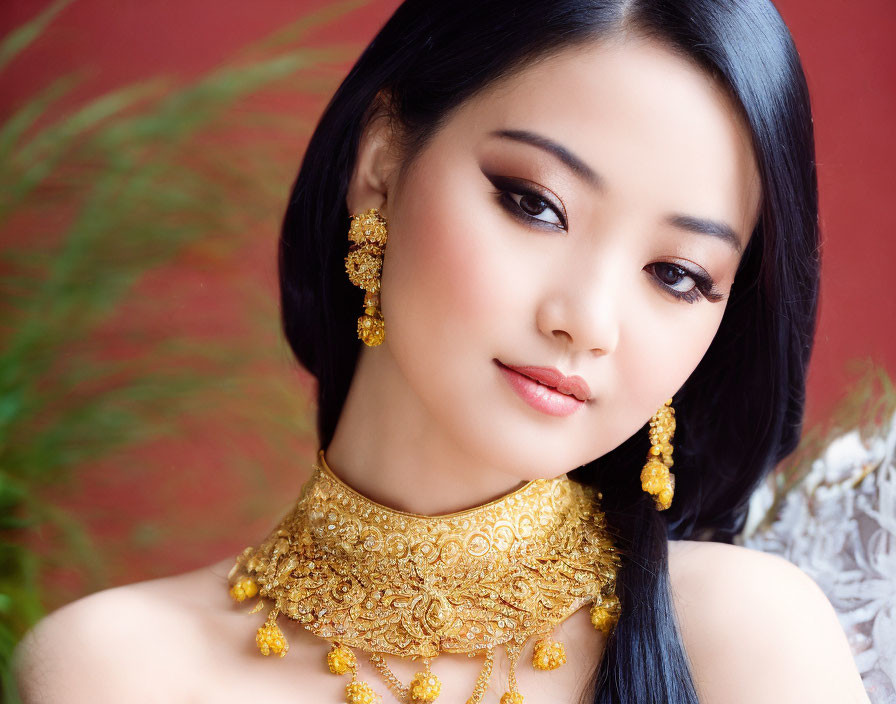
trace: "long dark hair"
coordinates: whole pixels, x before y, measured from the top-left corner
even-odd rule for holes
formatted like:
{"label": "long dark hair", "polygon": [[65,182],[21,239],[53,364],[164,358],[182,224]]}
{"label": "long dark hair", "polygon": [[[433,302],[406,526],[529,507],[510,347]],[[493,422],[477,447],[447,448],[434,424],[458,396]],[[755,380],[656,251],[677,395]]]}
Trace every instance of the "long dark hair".
{"label": "long dark hair", "polygon": [[364,293],[350,284],[344,270],[349,215],[344,201],[360,138],[379,92],[387,89],[410,155],[416,154],[459,105],[483,88],[540,57],[623,30],[654,38],[699,65],[730,93],[750,131],[761,178],[762,201],[759,221],[744,252],[720,328],[701,362],[672,400],[678,422],[674,441],[676,488],[672,508],[660,514],[640,487],[639,472],[648,448],[646,427],[608,454],[570,473],[573,479],[602,487],[604,511],[626,558],[617,586],[623,611],[595,675],[594,703],[698,702],[687,659],[679,636],[669,591],[668,538],[699,538],[729,542],[742,529],[748,497],[763,476],[796,447],[801,430],[807,367],[815,329],[819,267],[817,193],[812,122],[807,87],[792,37],[769,0],[458,0],[448,3],[406,0],[371,42],[330,101],[310,141],[285,214],[279,252],[282,318],[285,335],[298,360],[317,380],[320,447],[330,444],[360,352],[354,326]]}

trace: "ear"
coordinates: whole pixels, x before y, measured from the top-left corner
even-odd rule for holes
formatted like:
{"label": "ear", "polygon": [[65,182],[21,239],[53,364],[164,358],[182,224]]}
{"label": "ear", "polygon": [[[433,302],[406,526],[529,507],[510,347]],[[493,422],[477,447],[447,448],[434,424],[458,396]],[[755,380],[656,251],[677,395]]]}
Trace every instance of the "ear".
{"label": "ear", "polygon": [[377,106],[361,135],[353,171],[348,183],[346,203],[349,214],[359,213],[373,207],[379,208],[387,217],[386,206],[387,198],[399,165],[397,140],[390,111],[386,108],[387,103],[378,96],[375,102]]}

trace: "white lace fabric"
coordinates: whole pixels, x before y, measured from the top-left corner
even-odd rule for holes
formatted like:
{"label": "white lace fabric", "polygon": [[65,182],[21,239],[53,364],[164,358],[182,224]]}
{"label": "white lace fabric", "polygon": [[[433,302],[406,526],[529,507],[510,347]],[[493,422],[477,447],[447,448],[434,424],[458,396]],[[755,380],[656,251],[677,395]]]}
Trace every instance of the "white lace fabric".
{"label": "white lace fabric", "polygon": [[747,547],[782,556],[798,566],[816,581],[833,605],[847,637],[872,704],[896,704],[896,417],[895,413],[878,434],[863,442],[858,429],[845,433],[833,440],[813,463],[807,476],[785,495],[780,509],[771,523],[762,522],[775,498],[770,484],[763,485],[752,497],[746,528],[740,542]]}

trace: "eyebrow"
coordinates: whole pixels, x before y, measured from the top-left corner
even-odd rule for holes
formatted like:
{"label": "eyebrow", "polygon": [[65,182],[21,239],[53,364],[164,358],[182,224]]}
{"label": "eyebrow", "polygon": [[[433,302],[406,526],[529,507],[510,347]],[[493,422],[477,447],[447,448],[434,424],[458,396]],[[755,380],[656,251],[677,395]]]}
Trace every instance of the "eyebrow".
{"label": "eyebrow", "polygon": [[[490,132],[490,136],[508,139],[534,146],[550,153],[591,186],[600,189],[604,189],[604,180],[582,160],[565,147],[549,138],[527,130],[502,129]],[[738,253],[742,253],[742,246],[734,229],[724,222],[687,215],[674,214],[666,217],[666,223],[672,226],[689,232],[717,237],[727,243]]]}

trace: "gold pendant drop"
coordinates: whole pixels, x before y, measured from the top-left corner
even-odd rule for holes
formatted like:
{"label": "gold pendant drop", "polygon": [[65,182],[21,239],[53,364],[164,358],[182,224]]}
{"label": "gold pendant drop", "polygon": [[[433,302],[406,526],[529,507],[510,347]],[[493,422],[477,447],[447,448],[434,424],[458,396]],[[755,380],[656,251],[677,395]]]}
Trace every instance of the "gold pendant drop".
{"label": "gold pendant drop", "polygon": [[327,662],[329,670],[338,676],[356,668],[356,658],[353,652],[345,646],[334,642],[332,648],[327,654]]}
{"label": "gold pendant drop", "polygon": [[381,697],[377,694],[369,684],[357,679],[357,660],[353,651],[341,643],[333,642],[331,649],[326,656],[328,668],[333,674],[340,675],[351,672],[351,680],[346,686],[346,704],[372,704],[381,701]]}
{"label": "gold pendant drop", "polygon": [[379,308],[379,293],[366,292],[364,301],[365,313],[357,319],[357,328],[358,336],[367,346],[378,346],[383,342],[385,333],[383,316]]}
{"label": "gold pendant drop", "polygon": [[641,473],[642,489],[654,497],[656,510],[664,510],[670,507],[674,492],[675,476],[670,470],[674,463],[672,457],[673,448],[671,442],[676,427],[675,410],[671,407],[672,399],[670,398],[658,409],[649,422],[649,438],[651,443],[646,462]]}
{"label": "gold pendant drop", "polygon": [[441,683],[439,679],[430,669],[430,658],[424,658],[424,669],[415,674],[409,686],[404,686],[387,665],[383,656],[378,653],[369,653],[368,658],[380,673],[400,701],[416,704],[426,704],[435,701],[441,692]]}
{"label": "gold pendant drop", "polygon": [[500,700],[500,704],[522,704],[524,700],[522,694],[518,691],[518,687],[516,677],[516,665],[522,648],[522,644],[518,642],[514,642],[506,644],[506,650],[509,662],[508,683],[508,691],[503,694]]}
{"label": "gold pendant drop", "polygon": [[600,602],[595,603],[590,609],[590,613],[592,625],[608,637],[615,626],[619,616],[620,604],[615,594],[604,597]]}
{"label": "gold pendant drop", "polygon": [[441,690],[441,683],[438,677],[430,671],[430,666],[429,659],[425,659],[425,663],[424,670],[416,673],[410,684],[410,697],[412,702],[428,703],[436,700]]}
{"label": "gold pendant drop", "polygon": [[261,653],[266,656],[273,654],[284,657],[288,651],[289,647],[288,643],[283,633],[275,621],[280,612],[275,609],[270,612],[264,625],[259,628],[256,635],[256,643]]}
{"label": "gold pendant drop", "polygon": [[386,221],[375,207],[353,216],[349,233],[350,246],[345,261],[346,271],[352,283],[366,291],[364,302],[365,312],[357,321],[358,336],[367,346],[378,346],[384,341],[384,321],[379,305],[380,280],[387,237]]}
{"label": "gold pendant drop", "polygon": [[254,579],[250,577],[244,577],[236,582],[231,588],[229,592],[231,597],[238,602],[242,602],[248,598],[254,597],[258,592],[258,586]]}
{"label": "gold pendant drop", "polygon": [[502,695],[500,700],[500,704],[522,704],[524,700],[522,695],[517,691],[513,692],[509,691]]}
{"label": "gold pendant drop", "polygon": [[352,671],[352,681],[346,685],[346,704],[375,704],[381,700],[381,697],[375,693],[371,686],[365,682],[357,680],[355,671]]}
{"label": "gold pendant drop", "polygon": [[565,648],[563,644],[554,640],[550,634],[536,642],[533,653],[533,667],[540,670],[552,670],[557,668],[566,662]]}

